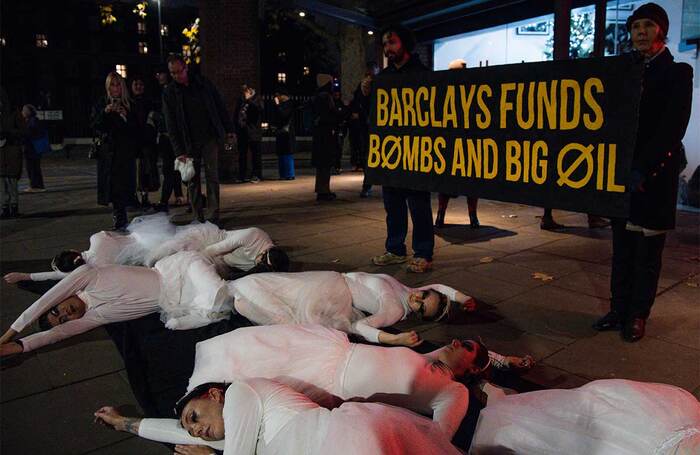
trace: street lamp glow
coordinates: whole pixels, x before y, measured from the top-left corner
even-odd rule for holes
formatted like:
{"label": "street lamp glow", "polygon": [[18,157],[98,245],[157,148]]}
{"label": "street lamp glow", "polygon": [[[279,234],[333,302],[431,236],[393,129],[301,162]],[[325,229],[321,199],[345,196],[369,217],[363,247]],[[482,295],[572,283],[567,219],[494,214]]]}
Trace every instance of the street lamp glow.
{"label": "street lamp glow", "polygon": [[307,14],[303,11],[299,11],[299,13],[298,13],[300,17],[305,17],[306,15]]}
{"label": "street lamp glow", "polygon": [[368,29],[367,34],[371,36],[375,34],[374,33],[372,30],[369,30]]}

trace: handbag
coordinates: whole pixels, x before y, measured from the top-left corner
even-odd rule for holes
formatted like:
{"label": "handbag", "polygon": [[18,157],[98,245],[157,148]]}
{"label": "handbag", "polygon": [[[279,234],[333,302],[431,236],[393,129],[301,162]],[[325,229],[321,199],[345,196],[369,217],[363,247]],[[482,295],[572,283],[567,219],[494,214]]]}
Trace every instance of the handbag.
{"label": "handbag", "polygon": [[37,155],[42,155],[51,151],[48,133],[44,133],[43,135],[35,139],[31,139],[31,143],[34,150]]}

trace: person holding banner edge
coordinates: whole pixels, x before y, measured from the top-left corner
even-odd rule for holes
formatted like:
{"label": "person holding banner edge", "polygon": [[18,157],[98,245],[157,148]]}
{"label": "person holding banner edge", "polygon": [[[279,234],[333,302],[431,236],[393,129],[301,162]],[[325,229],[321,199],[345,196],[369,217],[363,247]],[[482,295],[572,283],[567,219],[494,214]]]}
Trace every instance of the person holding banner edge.
{"label": "person holding banner edge", "polygon": [[692,68],[684,63],[674,63],[674,58],[665,45],[669,23],[665,10],[655,3],[648,3],[639,7],[626,21],[634,50],[644,61],[644,70],[637,136],[633,159],[630,185],[631,203],[628,219],[613,219],[613,252],[611,282],[611,306],[609,312],[592,326],[598,331],[621,330],[623,339],[629,342],[637,341],[644,336],[646,322],[655,299],[661,266],[666,233],[675,227],[675,222],[681,143],[689,121],[692,101]]}
{"label": "person holding banner edge", "polygon": [[[380,266],[407,262],[405,240],[408,228],[408,211],[410,211],[413,226],[412,241],[414,255],[407,267],[408,272],[423,273],[432,269],[432,258],[434,246],[433,224],[430,192],[383,186],[382,191],[386,213],[387,235],[384,254],[371,258],[374,264]],[[390,64],[380,73],[387,74],[401,74],[420,73],[429,71],[422,63],[417,55],[411,54],[415,46],[415,39],[410,31],[402,26],[389,26],[382,33],[383,50]]]}

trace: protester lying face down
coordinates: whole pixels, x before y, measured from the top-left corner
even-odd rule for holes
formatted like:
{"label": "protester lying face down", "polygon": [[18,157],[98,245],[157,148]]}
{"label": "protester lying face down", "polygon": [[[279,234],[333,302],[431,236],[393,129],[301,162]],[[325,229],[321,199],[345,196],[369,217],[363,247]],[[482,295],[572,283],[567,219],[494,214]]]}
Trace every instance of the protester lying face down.
{"label": "protester lying face down", "polygon": [[42,315],[37,322],[42,330],[49,330],[52,328],[69,321],[76,320],[84,316],[86,311],[86,305],[81,299],[76,296],[71,296],[61,302]]}
{"label": "protester lying face down", "polygon": [[[179,418],[182,426],[191,436],[198,437],[207,441],[214,441],[224,439],[224,424],[223,413],[225,392],[228,386],[227,384],[219,383],[207,383],[199,386],[184,398],[176,403],[175,411]],[[180,402],[186,399],[185,403]]]}

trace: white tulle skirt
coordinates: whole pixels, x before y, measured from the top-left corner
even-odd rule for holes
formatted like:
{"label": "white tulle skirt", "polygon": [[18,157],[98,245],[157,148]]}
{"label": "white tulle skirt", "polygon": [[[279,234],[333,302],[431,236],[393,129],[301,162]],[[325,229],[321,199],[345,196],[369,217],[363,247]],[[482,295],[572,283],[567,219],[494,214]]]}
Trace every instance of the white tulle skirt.
{"label": "white tulle skirt", "polygon": [[215,225],[209,222],[201,223],[196,221],[187,225],[174,227],[173,233],[156,245],[146,254],[144,264],[148,266],[152,266],[159,260],[181,251],[201,251],[208,246],[222,240],[225,236],[225,231],[220,229]]}
{"label": "white tulle skirt", "polygon": [[290,324],[317,324],[349,333],[352,322],[365,317],[363,313],[352,306],[352,296],[345,280],[340,273],[329,271],[312,271],[295,273],[261,273],[249,275],[229,283],[229,292],[234,298],[235,310],[248,319],[258,325]]}
{"label": "white tulle skirt", "polygon": [[687,391],[670,385],[620,380],[598,380],[573,390],[544,390],[505,397],[489,404],[481,411],[470,454],[515,453],[519,454],[616,455],[637,455],[652,454],[659,455],[700,454],[700,403]]}
{"label": "white tulle skirt", "polygon": [[129,265],[142,265],[146,263],[146,258],[150,252],[174,236],[176,232],[176,226],[170,222],[168,215],[164,213],[157,213],[155,214],[142,216],[134,218],[127,227],[128,235],[133,241],[129,242],[116,257],[116,264]]}

